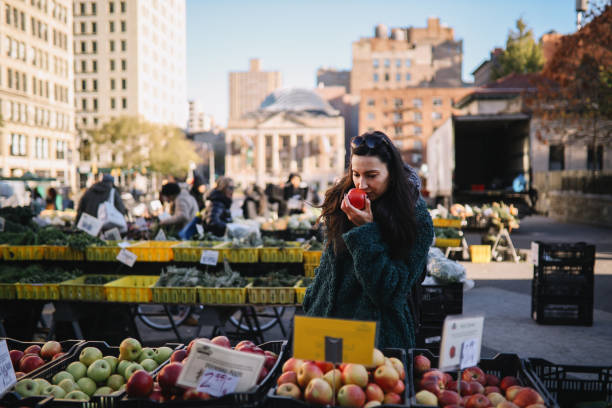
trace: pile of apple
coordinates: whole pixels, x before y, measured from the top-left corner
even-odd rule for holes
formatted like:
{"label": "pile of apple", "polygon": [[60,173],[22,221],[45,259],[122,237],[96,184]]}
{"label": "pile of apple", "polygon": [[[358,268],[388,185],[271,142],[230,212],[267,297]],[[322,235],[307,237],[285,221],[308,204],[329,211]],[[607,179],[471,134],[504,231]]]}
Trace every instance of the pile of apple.
{"label": "pile of apple", "polygon": [[491,374],[486,374],[480,367],[471,367],[463,370],[459,384],[451,375],[432,368],[430,360],[425,355],[417,355],[414,359],[415,385],[418,391],[415,397],[417,403],[426,406],[450,408],[485,408],[489,407],[504,408],[546,408],[544,400],[537,391],[532,388],[521,386],[517,377],[507,376],[501,379]]}
{"label": "pile of apple", "polygon": [[277,382],[276,395],[285,396],[304,401],[310,404],[327,405],[337,405],[345,407],[361,407],[368,408],[384,404],[401,404],[405,386],[405,371],[403,363],[398,358],[386,358],[379,349],[374,349],[372,366],[367,368],[363,365],[357,364],[342,364],[336,369],[332,363],[315,361],[304,361],[294,358],[287,360],[283,366],[282,373]]}
{"label": "pile of apple", "polygon": [[[143,371],[136,372],[127,383],[126,389],[128,397],[135,398],[148,398],[154,401],[161,402],[179,400],[207,400],[213,398],[208,393],[198,391],[194,388],[184,388],[176,384],[183,367],[183,362],[189,355],[192,348],[196,341],[208,342],[231,349],[231,344],[227,336],[218,336],[212,339],[204,338],[197,338],[191,341],[187,348],[174,351],[170,358],[170,363],[166,365],[159,371],[155,380],[150,374]],[[258,383],[264,380],[277,361],[278,357],[275,353],[262,349],[249,340],[244,340],[235,345],[234,350],[249,353],[261,354],[266,358],[258,379]]]}
{"label": "pile of apple", "polygon": [[41,347],[38,345],[31,345],[23,351],[15,349],[9,351],[9,353],[16,376],[18,379],[40,367],[47,363],[49,361],[55,360],[66,354],[62,351],[62,347],[60,343],[56,341],[48,341]]}
{"label": "pile of apple", "polygon": [[166,347],[161,347],[154,349],[147,347],[143,348],[137,339],[128,338],[121,341],[119,357],[111,356],[106,356],[96,347],[85,347],[79,355],[79,360],[71,362],[66,369],[55,374],[51,379],[52,384],[43,378],[31,379],[22,379],[15,385],[15,390],[22,398],[39,395],[50,396],[61,399],[83,400],[88,401],[93,395],[109,395],[117,391],[123,390],[134,374],[139,372],[146,373],[155,370],[158,366],[170,358],[173,349]]}

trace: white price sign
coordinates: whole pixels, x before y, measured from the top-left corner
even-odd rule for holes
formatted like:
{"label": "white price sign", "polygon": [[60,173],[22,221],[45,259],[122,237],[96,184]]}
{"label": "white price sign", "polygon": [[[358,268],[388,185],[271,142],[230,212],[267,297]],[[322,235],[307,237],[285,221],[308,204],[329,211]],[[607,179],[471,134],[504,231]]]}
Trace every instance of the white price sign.
{"label": "white price sign", "polygon": [[204,236],[204,229],[202,225],[200,224],[196,224],[195,227],[196,225],[196,229],[197,233],[201,236]]}
{"label": "white price sign", "polygon": [[10,390],[17,381],[7,345],[6,340],[1,340],[0,343],[0,398],[9,390]]}
{"label": "white price sign", "polygon": [[134,253],[129,251],[126,249],[121,249],[119,253],[116,258],[118,261],[130,267],[134,267],[133,266],[136,261],[137,257]]}
{"label": "white price sign", "polygon": [[97,236],[99,233],[103,225],[101,221],[87,213],[82,213],[81,217],[77,225],[77,229],[82,230],[93,236]]}
{"label": "white price sign", "polygon": [[204,250],[203,249],[200,261],[201,264],[209,265],[214,266],[217,264],[218,260],[219,253],[218,251]]}
{"label": "white price sign", "polygon": [[104,238],[107,240],[113,241],[117,241],[121,240],[121,236],[119,231],[118,228],[114,227],[104,233]]}
{"label": "white price sign", "polygon": [[248,353],[237,351],[210,343],[206,343],[198,340],[194,345],[188,358],[183,361],[183,368],[177,381],[177,385],[188,388],[198,388],[212,395],[220,396],[233,392],[244,392],[250,389],[256,383],[265,360],[263,355]]}
{"label": "white price sign", "polygon": [[167,238],[163,229],[160,228],[158,232],[154,238],[154,240],[159,241],[166,241],[167,239]]}
{"label": "white price sign", "polygon": [[444,322],[442,333],[442,339],[440,347],[439,368],[442,371],[451,371],[476,366],[480,359],[484,321],[484,316],[478,315],[476,316],[447,316]]}
{"label": "white price sign", "polygon": [[5,227],[5,219],[2,217],[0,217],[0,232],[3,231],[4,231]]}

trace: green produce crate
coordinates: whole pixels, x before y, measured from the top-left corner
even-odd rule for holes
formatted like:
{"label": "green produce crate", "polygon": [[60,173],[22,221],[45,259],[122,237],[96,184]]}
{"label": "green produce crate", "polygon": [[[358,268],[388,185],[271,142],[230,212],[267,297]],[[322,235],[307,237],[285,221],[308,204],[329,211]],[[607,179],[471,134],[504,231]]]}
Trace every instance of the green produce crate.
{"label": "green produce crate", "polygon": [[303,255],[304,263],[307,264],[314,264],[319,265],[320,263],[321,258],[322,254],[322,251],[304,251]]}
{"label": "green produce crate", "polygon": [[137,261],[144,262],[169,262],[174,260],[173,246],[179,243],[179,241],[146,241],[137,243],[130,247],[125,248],[137,255]]}
{"label": "green produce crate", "polygon": [[60,296],[58,283],[15,283],[17,295],[17,299],[46,300],[59,300]]}
{"label": "green produce crate", "polygon": [[[87,277],[88,276],[80,276],[82,277],[62,282],[59,285],[60,299],[65,300],[100,301],[106,300],[106,289],[104,285],[100,284],[88,284],[84,283]],[[114,280],[121,278],[121,275],[95,275],[111,278]]]}
{"label": "green produce crate", "polygon": [[286,242],[287,247],[282,248],[278,247],[264,247],[260,249],[260,261],[264,263],[298,263],[302,262],[304,249],[301,247],[299,242]]}
{"label": "green produce crate", "polygon": [[[201,241],[187,241],[176,244],[172,248],[174,261],[179,262],[193,262],[197,263],[200,261],[203,250],[212,250],[213,246],[222,243],[220,242],[215,242],[210,246],[201,246],[197,244]],[[219,257],[219,261],[223,261],[221,257]]]}
{"label": "green produce crate", "polygon": [[14,283],[4,283],[0,284],[0,299],[15,299],[17,298],[17,294],[16,287]]}
{"label": "green produce crate", "polygon": [[304,273],[305,277],[308,277],[313,278],[315,275],[315,270],[319,265],[319,263],[313,264],[305,263],[303,264],[304,268]]}
{"label": "green produce crate", "polygon": [[259,256],[260,248],[229,248],[230,242],[225,242],[220,244],[213,247],[212,250],[219,250],[219,257],[218,262],[223,262],[224,259],[227,259],[231,263],[257,263],[259,260]]}
{"label": "green produce crate", "polygon": [[294,287],[295,288],[296,298],[298,304],[302,304],[304,299],[307,288],[308,287],[301,286],[303,282],[299,281]]}
{"label": "green produce crate", "polygon": [[435,246],[438,247],[457,247],[461,246],[461,238],[436,238],[435,241]]}

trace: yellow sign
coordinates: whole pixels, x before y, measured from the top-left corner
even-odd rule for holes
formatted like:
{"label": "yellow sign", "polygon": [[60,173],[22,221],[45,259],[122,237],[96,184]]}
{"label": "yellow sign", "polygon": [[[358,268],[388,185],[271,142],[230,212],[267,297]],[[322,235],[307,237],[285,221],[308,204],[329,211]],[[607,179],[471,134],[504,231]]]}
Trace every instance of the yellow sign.
{"label": "yellow sign", "polygon": [[[330,361],[335,358],[339,360],[331,362],[339,362],[371,365],[373,361],[373,350],[375,345],[376,327],[376,322],[348,320],[314,317],[294,316],[294,336],[293,357],[301,359],[319,361]],[[334,350],[340,350],[341,357],[329,357],[334,354]]]}

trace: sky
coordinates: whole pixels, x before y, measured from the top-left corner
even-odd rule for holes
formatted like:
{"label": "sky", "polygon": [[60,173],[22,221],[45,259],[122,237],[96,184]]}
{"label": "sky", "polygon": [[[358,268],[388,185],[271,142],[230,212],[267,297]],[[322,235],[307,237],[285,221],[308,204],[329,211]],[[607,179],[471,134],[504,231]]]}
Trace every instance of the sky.
{"label": "sky", "polygon": [[362,37],[372,37],[376,25],[381,23],[390,27],[426,27],[427,17],[439,17],[442,23],[454,28],[455,39],[463,39],[463,80],[473,82],[472,71],[483,61],[494,47],[504,47],[510,29],[515,29],[515,21],[521,16],[538,39],[551,29],[563,34],[574,32],[576,23],[575,0],[297,0],[187,0],[187,95],[190,100],[198,100],[207,114],[212,114],[217,124],[226,126],[229,107],[229,72],[248,71],[250,58],[259,58],[264,71],[281,71],[283,88],[312,88],[316,86],[316,70],[321,67],[350,70],[352,62],[352,43]]}

